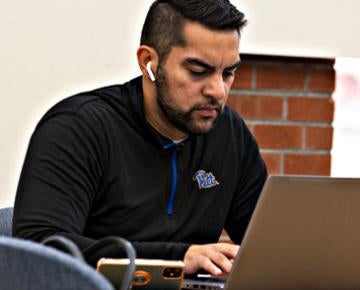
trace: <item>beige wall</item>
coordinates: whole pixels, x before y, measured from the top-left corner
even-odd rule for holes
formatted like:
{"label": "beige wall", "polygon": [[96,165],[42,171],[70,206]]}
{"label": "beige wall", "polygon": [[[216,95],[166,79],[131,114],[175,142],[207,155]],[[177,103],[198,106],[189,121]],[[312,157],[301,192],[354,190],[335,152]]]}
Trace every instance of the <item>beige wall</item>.
{"label": "beige wall", "polygon": [[358,13],[360,10],[360,1],[355,0],[242,0],[237,0],[236,3],[240,3],[246,13],[250,23],[244,32],[243,45],[241,49],[244,52],[263,54],[320,57],[333,57],[337,56],[360,57],[360,40],[357,36],[360,28],[360,20]]}
{"label": "beige wall", "polygon": [[139,40],[141,25],[146,9],[152,1],[140,0],[125,1],[113,0],[102,2],[91,0],[69,0],[53,1],[43,0],[23,1],[15,0],[2,3],[0,12],[0,128],[2,133],[0,137],[0,207],[11,205],[14,199],[18,178],[30,136],[38,120],[49,107],[64,97],[77,92],[94,88],[107,84],[122,82],[139,74],[136,62],[136,50]]}
{"label": "beige wall", "polygon": [[[2,133],[0,137],[0,207],[11,205],[14,199],[17,182],[29,138],[37,121],[50,106],[64,97],[74,93],[107,84],[123,82],[139,73],[136,62],[135,55],[143,19],[151,0],[110,0],[103,2],[91,0],[70,0],[54,1],[44,0],[22,1],[17,0],[9,1],[1,0],[0,22],[0,128]],[[315,56],[360,55],[360,42],[356,35],[360,20],[355,18],[355,13],[359,11],[360,1],[353,0],[238,0],[234,2],[246,12],[250,21],[245,31],[242,46],[242,51],[265,54],[308,55]],[[309,22],[304,28],[302,16]]]}

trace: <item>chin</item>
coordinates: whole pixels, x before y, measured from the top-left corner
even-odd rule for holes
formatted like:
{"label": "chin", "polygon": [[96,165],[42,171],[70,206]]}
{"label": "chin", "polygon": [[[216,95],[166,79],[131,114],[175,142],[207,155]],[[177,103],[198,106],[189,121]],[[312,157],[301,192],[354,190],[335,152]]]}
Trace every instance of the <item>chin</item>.
{"label": "chin", "polygon": [[214,127],[215,125],[215,121],[212,121],[209,125],[208,121],[206,124],[201,124],[192,126],[190,130],[189,131],[190,133],[195,134],[201,135],[206,134],[211,131]]}

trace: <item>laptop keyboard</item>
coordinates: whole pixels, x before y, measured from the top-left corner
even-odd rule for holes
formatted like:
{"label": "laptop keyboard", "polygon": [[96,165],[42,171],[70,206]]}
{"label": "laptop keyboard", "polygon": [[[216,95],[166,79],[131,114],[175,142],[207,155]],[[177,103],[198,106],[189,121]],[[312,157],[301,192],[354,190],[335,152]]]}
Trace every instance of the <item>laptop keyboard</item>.
{"label": "laptop keyboard", "polygon": [[224,277],[197,277],[195,278],[185,278],[183,281],[181,289],[186,290],[219,290],[224,289],[225,284],[226,282],[226,278]]}

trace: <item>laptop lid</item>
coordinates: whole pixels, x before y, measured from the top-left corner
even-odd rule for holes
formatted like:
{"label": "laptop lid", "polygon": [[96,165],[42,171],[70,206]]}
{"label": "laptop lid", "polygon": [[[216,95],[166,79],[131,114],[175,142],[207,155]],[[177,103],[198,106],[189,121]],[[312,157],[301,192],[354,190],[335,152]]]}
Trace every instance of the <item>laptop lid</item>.
{"label": "laptop lid", "polygon": [[360,179],[349,179],[324,177],[270,176],[266,182],[241,246],[225,287],[226,290],[252,289],[360,289]]}

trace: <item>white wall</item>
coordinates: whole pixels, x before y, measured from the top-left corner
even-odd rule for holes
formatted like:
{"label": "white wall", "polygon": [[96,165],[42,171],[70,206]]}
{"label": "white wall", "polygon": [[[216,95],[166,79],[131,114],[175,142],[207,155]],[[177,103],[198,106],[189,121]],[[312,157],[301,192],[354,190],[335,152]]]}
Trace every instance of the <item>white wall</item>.
{"label": "white wall", "polygon": [[[18,0],[0,0],[0,130],[0,207],[11,205],[14,199],[16,186],[29,139],[35,125],[44,112],[57,101],[71,94],[109,84],[123,82],[138,74],[135,52],[139,41],[141,25],[151,0],[109,0],[101,2],[93,0],[63,0],[59,1],[43,0],[22,1]],[[305,56],[328,56],[343,55],[354,56],[360,54],[360,42],[356,32],[360,22],[360,18],[355,15],[360,8],[360,0],[236,0],[235,3],[246,12],[249,24],[245,30],[242,45],[242,51],[262,54],[279,54]]]}
{"label": "white wall", "polygon": [[358,36],[360,28],[360,18],[358,14],[360,10],[360,1],[356,0],[238,0],[235,2],[241,4],[249,20],[249,25],[244,31],[243,45],[241,49],[244,52],[264,54],[318,57],[333,57],[340,56],[355,57],[360,57],[360,40]]}
{"label": "white wall", "polygon": [[136,50],[139,40],[142,23],[151,0],[133,0],[129,1],[109,0],[102,2],[91,0],[63,0],[59,1],[39,0],[26,1],[12,0],[1,3],[0,16],[0,128],[2,133],[0,137],[0,207],[11,205],[14,199],[18,179],[30,136],[36,123],[47,109],[59,100],[71,94],[109,84],[122,82],[139,74],[136,61]]}

